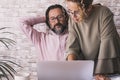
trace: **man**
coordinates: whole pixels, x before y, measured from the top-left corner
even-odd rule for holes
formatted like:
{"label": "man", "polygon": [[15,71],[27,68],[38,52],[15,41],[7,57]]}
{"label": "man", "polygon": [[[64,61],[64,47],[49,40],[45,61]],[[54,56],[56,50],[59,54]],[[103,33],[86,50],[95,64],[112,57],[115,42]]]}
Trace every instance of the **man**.
{"label": "man", "polygon": [[48,8],[46,12],[46,23],[49,28],[49,29],[46,33],[42,32],[39,32],[33,28],[34,25],[40,23],[45,22],[45,19],[43,18],[38,17],[34,18],[30,18],[25,20],[22,20],[21,30],[22,28],[22,30],[25,34],[33,43],[35,45],[39,52],[39,60],[43,61],[43,60],[45,61],[50,60],[48,61],[59,60],[64,60],[64,57],[66,42],[68,34],[67,28],[68,30],[67,24],[68,20],[68,16],[65,9],[60,5],[56,4],[54,5],[53,5],[49,7]]}

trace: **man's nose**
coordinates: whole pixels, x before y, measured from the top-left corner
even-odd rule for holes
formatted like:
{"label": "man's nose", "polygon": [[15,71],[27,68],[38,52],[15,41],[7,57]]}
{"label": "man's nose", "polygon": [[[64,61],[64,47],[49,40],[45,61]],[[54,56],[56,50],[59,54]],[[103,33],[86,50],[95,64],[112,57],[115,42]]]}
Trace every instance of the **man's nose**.
{"label": "man's nose", "polygon": [[59,23],[60,21],[57,17],[55,20],[56,23]]}

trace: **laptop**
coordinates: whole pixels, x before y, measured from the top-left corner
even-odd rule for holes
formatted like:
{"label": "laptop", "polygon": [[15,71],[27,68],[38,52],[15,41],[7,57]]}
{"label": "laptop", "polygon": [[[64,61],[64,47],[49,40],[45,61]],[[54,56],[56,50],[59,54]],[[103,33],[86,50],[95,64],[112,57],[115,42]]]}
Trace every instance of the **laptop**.
{"label": "laptop", "polygon": [[44,61],[38,62],[37,67],[38,80],[92,80],[93,78],[93,77],[94,61],[90,60],[81,60],[77,61]]}

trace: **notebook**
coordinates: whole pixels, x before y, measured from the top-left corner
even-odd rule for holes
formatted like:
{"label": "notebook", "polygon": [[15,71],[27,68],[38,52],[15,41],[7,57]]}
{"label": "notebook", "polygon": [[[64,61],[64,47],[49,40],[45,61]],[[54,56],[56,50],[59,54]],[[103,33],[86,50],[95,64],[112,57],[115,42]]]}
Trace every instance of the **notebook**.
{"label": "notebook", "polygon": [[37,70],[38,80],[92,80],[93,78],[93,77],[94,61],[88,60],[81,60],[77,61],[44,61],[38,62],[37,66]]}

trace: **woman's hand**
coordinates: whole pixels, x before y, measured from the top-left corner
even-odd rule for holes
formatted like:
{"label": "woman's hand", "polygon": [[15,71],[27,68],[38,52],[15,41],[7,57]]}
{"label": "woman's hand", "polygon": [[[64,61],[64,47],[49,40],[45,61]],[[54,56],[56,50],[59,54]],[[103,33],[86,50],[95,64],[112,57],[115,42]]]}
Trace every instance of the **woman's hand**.
{"label": "woman's hand", "polygon": [[67,62],[68,61],[76,60],[76,56],[73,54],[69,54],[67,58]]}
{"label": "woman's hand", "polygon": [[104,75],[96,75],[95,78],[95,80],[112,80],[110,78]]}

